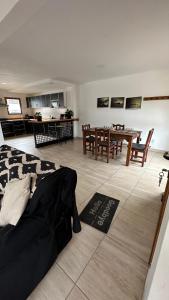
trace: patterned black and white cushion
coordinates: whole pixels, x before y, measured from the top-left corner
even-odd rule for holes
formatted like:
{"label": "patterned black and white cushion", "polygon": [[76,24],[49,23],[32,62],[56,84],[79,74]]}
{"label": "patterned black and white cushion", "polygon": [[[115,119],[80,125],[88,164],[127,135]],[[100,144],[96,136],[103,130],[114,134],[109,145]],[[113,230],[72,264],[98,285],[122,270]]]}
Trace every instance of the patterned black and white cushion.
{"label": "patterned black and white cushion", "polygon": [[42,180],[45,176],[59,168],[59,166],[56,166],[53,162],[41,160],[40,159],[39,157],[29,154],[11,147],[7,145],[2,145],[0,148],[0,194],[3,195],[5,187],[7,182],[22,179],[28,174],[31,174],[32,179],[31,194],[35,191],[36,187],[40,180]]}

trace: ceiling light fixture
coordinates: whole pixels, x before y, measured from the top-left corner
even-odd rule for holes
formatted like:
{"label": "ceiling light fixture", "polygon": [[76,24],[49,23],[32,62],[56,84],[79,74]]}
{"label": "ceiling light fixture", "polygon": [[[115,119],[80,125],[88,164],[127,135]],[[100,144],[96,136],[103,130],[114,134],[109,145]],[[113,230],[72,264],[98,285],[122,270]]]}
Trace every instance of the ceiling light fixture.
{"label": "ceiling light fixture", "polygon": [[0,83],[4,85],[8,83],[5,82]]}

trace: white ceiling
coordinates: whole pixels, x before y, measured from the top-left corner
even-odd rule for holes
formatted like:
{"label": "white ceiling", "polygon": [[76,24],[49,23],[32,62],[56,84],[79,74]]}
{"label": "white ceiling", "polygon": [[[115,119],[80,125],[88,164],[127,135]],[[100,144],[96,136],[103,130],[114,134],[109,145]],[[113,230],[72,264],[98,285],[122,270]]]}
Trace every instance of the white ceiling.
{"label": "white ceiling", "polygon": [[[63,88],[68,85],[75,83],[80,83],[117,76],[153,70],[164,69],[169,68],[169,0],[65,0],[20,0],[6,16],[0,24],[0,88],[5,88],[11,91],[23,92],[30,93],[44,91],[48,90],[52,84],[54,88]],[[8,83],[3,85],[2,82]]]}
{"label": "white ceiling", "polygon": [[4,18],[10,11],[15,5],[18,1],[19,0],[0,0],[0,20],[1,22]]}

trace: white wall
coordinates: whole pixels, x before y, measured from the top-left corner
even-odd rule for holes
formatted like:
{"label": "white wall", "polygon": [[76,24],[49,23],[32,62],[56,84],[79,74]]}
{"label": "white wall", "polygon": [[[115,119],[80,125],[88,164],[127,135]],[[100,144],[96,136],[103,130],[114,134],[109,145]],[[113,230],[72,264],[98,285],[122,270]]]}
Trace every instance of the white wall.
{"label": "white wall", "polygon": [[169,199],[168,201],[163,220],[161,227],[159,236],[156,248],[153,259],[152,264],[148,272],[145,287],[143,298],[143,300],[165,300],[169,299],[169,286],[168,282],[169,276]]}
{"label": "white wall", "polygon": [[[74,118],[77,118],[78,116],[79,110],[78,112],[78,107],[79,91],[79,87],[75,85],[74,86],[67,89],[67,108],[72,109],[74,113]],[[78,131],[79,123],[80,122],[76,121],[72,124],[74,124],[74,136],[77,137],[78,135]]]}
{"label": "white wall", "polygon": [[0,118],[16,118],[24,116],[26,114],[30,114],[31,112],[32,111],[28,108],[27,107],[26,100],[26,96],[24,94],[16,93],[12,93],[5,90],[0,90],[0,98],[9,97],[17,97],[21,99],[22,113],[22,115],[9,115],[8,112],[7,107],[0,107]]}
{"label": "white wall", "polygon": [[114,97],[155,96],[169,95],[169,71],[162,71],[158,72],[152,71],[154,72],[148,72],[121,77],[114,78],[87,83],[80,86],[79,112],[80,121],[79,124],[79,135],[81,135],[81,125],[85,123],[89,123],[93,125],[100,126],[104,125],[109,126],[113,123],[121,123],[128,127],[143,130],[143,142],[146,137],[149,129],[153,127],[156,129],[152,140],[152,147],[158,149],[165,150],[169,150],[169,132],[168,128],[169,118],[169,100],[157,101],[142,101],[142,108],[137,110],[131,110],[107,108],[97,108],[97,97]]}

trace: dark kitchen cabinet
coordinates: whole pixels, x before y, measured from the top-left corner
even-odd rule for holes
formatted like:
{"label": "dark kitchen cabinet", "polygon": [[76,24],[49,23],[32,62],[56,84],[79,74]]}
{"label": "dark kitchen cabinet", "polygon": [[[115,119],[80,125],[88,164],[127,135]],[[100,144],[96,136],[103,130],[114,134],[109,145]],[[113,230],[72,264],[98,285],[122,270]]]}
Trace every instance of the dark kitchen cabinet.
{"label": "dark kitchen cabinet", "polygon": [[10,121],[6,120],[8,121],[3,121],[1,122],[2,130],[4,137],[6,137],[18,135],[27,133],[27,130],[26,125],[27,121],[23,120],[18,120]]}
{"label": "dark kitchen cabinet", "polygon": [[59,93],[59,107],[64,107],[64,93],[62,92],[63,93]]}
{"label": "dark kitchen cabinet", "polygon": [[16,121],[12,122],[13,127],[13,131],[15,135],[24,134],[26,132],[25,121]]}
{"label": "dark kitchen cabinet", "polygon": [[12,122],[2,121],[1,124],[2,130],[4,137],[7,137],[15,135],[13,133],[13,123]]}
{"label": "dark kitchen cabinet", "polygon": [[36,108],[47,107],[51,107],[52,105],[52,101],[57,100],[59,104],[59,107],[64,107],[64,93],[62,92],[58,93],[56,93],[43,95],[27,97],[26,100],[28,109],[29,108]]}
{"label": "dark kitchen cabinet", "polygon": [[46,100],[46,107],[51,107],[51,96],[52,95],[48,94],[46,96],[45,94]]}

